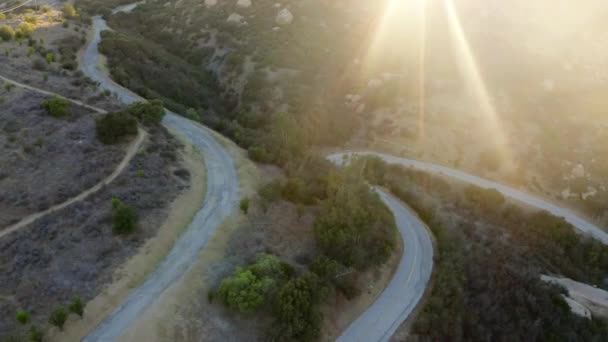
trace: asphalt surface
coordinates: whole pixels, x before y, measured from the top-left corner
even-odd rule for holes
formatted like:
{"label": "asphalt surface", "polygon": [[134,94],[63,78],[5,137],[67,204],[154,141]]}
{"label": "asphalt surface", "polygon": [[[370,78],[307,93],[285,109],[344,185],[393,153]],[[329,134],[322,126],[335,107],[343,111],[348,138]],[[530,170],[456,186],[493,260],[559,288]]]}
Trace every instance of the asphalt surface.
{"label": "asphalt surface", "polygon": [[328,159],[338,163],[342,162],[344,157],[348,157],[353,155],[364,156],[376,156],[391,164],[397,164],[427,172],[446,176],[487,189],[495,189],[501,193],[506,197],[516,200],[533,207],[544,210],[558,217],[562,217],[576,228],[579,232],[590,235],[608,245],[608,233],[565,208],[560,207],[540,198],[531,195],[507,186],[460,171],[443,166],[425,162],[392,156],[374,152],[347,152],[330,155]]}
{"label": "asphalt surface", "polygon": [[404,249],[397,269],[390,282],[375,302],[343,332],[337,341],[343,342],[362,341],[360,342],[388,341],[400,325],[408,318],[422,298],[431,276],[433,265],[433,245],[428,231],[417,215],[407,208],[398,200],[380,189],[376,189],[381,198],[394,215],[398,229],[402,239]]}
{"label": "asphalt surface", "polygon": [[[163,123],[166,127],[181,134],[198,149],[204,157],[207,174],[207,189],[203,205],[189,226],[166,257],[138,288],[133,289],[124,303],[91,332],[83,341],[114,341],[124,334],[151,304],[161,296],[164,291],[182,277],[196,261],[199,254],[215,231],[236,206],[239,199],[239,182],[233,160],[226,150],[212,136],[206,129],[184,118],[167,111]],[[97,47],[100,40],[100,32],[108,27],[101,17],[93,17],[94,35],[80,57],[80,63],[83,73],[100,84],[100,88],[109,90],[117,96],[123,103],[128,104],[144,99],[115,83],[98,67],[100,63]]]}

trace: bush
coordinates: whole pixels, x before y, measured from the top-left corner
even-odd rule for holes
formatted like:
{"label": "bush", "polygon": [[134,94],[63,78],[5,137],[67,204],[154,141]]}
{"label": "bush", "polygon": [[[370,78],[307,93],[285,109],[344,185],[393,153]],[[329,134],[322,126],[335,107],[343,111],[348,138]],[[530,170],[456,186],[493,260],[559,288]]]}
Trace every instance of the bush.
{"label": "bush", "polygon": [[243,213],[246,214],[248,213],[249,205],[249,199],[247,198],[242,198],[240,202],[240,208]]}
{"label": "bush", "polygon": [[274,316],[276,320],[276,336],[273,336],[278,340],[286,340],[309,341],[317,339],[320,334],[320,330],[323,317],[319,305],[320,301],[327,295],[327,289],[323,287],[318,277],[313,273],[308,272],[298,278],[292,279],[282,286],[277,295],[274,310]]}
{"label": "bush", "polygon": [[49,323],[57,327],[61,330],[63,330],[63,327],[67,319],[67,314],[66,310],[62,307],[57,307],[57,308],[53,310],[49,318]]}
{"label": "bush", "polygon": [[249,270],[237,268],[233,276],[225,279],[221,282],[218,293],[224,304],[230,308],[236,310],[241,313],[251,313],[257,310],[264,302],[265,296],[264,285],[261,279],[257,277]]}
{"label": "bush", "polygon": [[31,37],[33,33],[35,28],[32,24],[26,22],[22,22],[18,27],[17,31],[15,35],[18,38],[27,38]]}
{"label": "bush", "polygon": [[113,144],[121,141],[124,137],[137,134],[137,120],[130,115],[124,112],[116,112],[114,113],[109,113],[96,120],[96,134],[98,139],[105,144]]}
{"label": "bush", "polygon": [[69,19],[75,18],[77,15],[77,13],[74,7],[75,6],[69,5],[71,4],[67,4],[63,6],[62,10],[63,16]]}
{"label": "bush", "polygon": [[19,310],[16,315],[16,319],[19,323],[24,325],[28,323],[30,318],[30,314],[27,311],[23,310]]}
{"label": "bush", "polygon": [[40,58],[35,58],[33,62],[32,63],[32,68],[35,70],[42,71],[46,71],[47,69],[47,63],[45,63],[45,61]]}
{"label": "bush", "polygon": [[14,35],[14,31],[11,26],[5,25],[0,25],[0,40],[7,41],[9,41],[13,39]]}
{"label": "bush", "polygon": [[31,326],[28,334],[29,341],[34,342],[42,342],[43,340],[43,334],[41,330],[35,326]]}
{"label": "bush", "polygon": [[261,187],[258,191],[259,196],[266,202],[274,202],[280,199],[281,195],[281,189],[282,187],[280,181],[276,180]]}
{"label": "bush", "polygon": [[135,210],[127,205],[119,204],[115,207],[113,202],[113,215],[112,219],[113,223],[113,232],[116,234],[127,234],[131,233],[135,230],[138,220],[137,214]]}
{"label": "bush", "polygon": [[47,112],[50,115],[56,118],[61,118],[69,115],[69,101],[65,99],[61,98],[57,96],[55,96],[50,99],[43,101],[41,105]]}
{"label": "bush", "polygon": [[146,125],[156,125],[160,124],[165,114],[165,109],[164,109],[162,101],[158,100],[153,100],[149,102],[138,102],[130,105],[126,111],[141,122]]}
{"label": "bush", "polygon": [[71,302],[68,308],[69,308],[70,312],[74,313],[81,317],[83,316],[84,310],[84,306],[80,297],[74,297]]}
{"label": "bush", "polygon": [[270,300],[270,296],[295,272],[290,266],[274,256],[266,254],[259,254],[256,259],[256,262],[246,268],[237,268],[233,275],[222,280],[218,292],[219,297],[226,306],[241,313],[253,313]]}
{"label": "bush", "polygon": [[396,231],[394,217],[381,201],[379,197],[369,189],[368,185],[358,178],[354,178],[350,175],[338,177],[335,183],[330,185],[328,198],[322,202],[320,211],[314,223],[314,232],[316,240],[321,249],[326,255],[347,266],[352,266],[358,269],[364,269],[370,266],[384,263],[394,250],[396,242]]}

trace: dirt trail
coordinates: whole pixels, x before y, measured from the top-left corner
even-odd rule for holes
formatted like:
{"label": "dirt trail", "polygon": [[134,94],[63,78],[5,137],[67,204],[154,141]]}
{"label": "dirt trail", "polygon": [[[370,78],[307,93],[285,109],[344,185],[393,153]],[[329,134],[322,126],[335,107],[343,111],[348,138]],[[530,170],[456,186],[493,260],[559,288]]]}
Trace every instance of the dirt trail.
{"label": "dirt trail", "polygon": [[[110,175],[103,179],[92,187],[77,195],[59,204],[54,205],[43,211],[26,216],[18,222],[5,228],[0,231],[0,238],[20,229],[49,214],[67,207],[77,202],[82,200],[95,193],[116,179],[129,164],[141,146],[147,134],[144,130],[138,129],[137,137],[130,143],[123,159],[116,168]],[[92,106],[87,105],[77,100],[66,98],[58,94],[23,84],[0,75],[1,80],[14,84],[17,86],[49,96],[57,96],[67,100],[75,104],[92,110],[98,113],[106,113],[106,111]]]}
{"label": "dirt trail", "polygon": [[86,108],[98,113],[104,114],[108,112],[104,110],[87,104],[81,101],[65,97],[57,93],[45,90],[24,84],[0,75],[0,80],[5,81],[3,82],[11,83],[22,88],[30,90],[49,96],[55,96],[66,100],[72,103]]}

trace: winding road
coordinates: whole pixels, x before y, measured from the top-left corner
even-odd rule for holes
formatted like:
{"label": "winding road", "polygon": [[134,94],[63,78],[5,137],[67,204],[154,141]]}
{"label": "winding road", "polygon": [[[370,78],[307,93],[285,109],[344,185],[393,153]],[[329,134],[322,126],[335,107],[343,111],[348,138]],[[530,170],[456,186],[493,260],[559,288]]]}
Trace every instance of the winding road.
{"label": "winding road", "polygon": [[[404,252],[397,270],[394,276],[387,287],[376,301],[356,320],[349,327],[338,339],[338,341],[388,341],[402,322],[406,320],[422,297],[431,274],[433,263],[433,254],[432,245],[427,231],[416,215],[406,208],[397,200],[381,190],[377,190],[383,200],[393,213],[404,243]],[[345,152],[330,155],[326,158],[338,165],[346,164],[352,157],[361,156],[371,156],[378,157],[390,164],[396,164],[427,172],[446,176],[487,189],[495,189],[505,196],[563,218],[574,226],[580,233],[589,234],[604,243],[608,243],[608,234],[596,226],[577,216],[568,210],[533,196],[507,186],[453,169],[430,163],[393,156],[375,152]]]}
{"label": "winding road", "polygon": [[[183,118],[168,112],[163,123],[168,127],[182,134],[199,149],[204,156],[208,167],[208,189],[203,207],[169,254],[141,286],[132,291],[125,302],[99,325],[84,341],[114,341],[123,334],[144,311],[172,284],[184,274],[197,258],[198,253],[218,226],[237,204],[239,187],[232,159],[216,140],[204,129]],[[380,197],[393,213],[404,244],[404,251],[397,269],[388,286],[371,306],[344,331],[337,341],[387,341],[413,311],[423,296],[431,275],[433,264],[433,251],[431,239],[424,225],[415,214],[393,197],[377,188]],[[339,165],[345,156],[360,155],[375,155],[392,164],[398,164],[433,173],[444,175],[485,188],[494,188],[506,196],[563,217],[581,232],[590,234],[604,242],[608,243],[608,235],[597,227],[565,209],[512,188],[449,168],[428,163],[371,152],[331,154],[328,158]],[[100,84],[101,88],[109,90],[126,104],[143,100],[139,96],[115,83],[101,70],[97,48],[101,31],[108,28],[101,17],[93,17],[94,35],[82,55],[80,64],[85,74]]]}
{"label": "winding road", "polygon": [[498,191],[506,197],[516,200],[525,204],[548,212],[558,217],[562,217],[576,228],[581,233],[590,235],[608,245],[608,234],[597,226],[587,221],[565,208],[560,207],[540,198],[501,184],[451,168],[426,162],[392,156],[375,152],[346,152],[330,155],[327,159],[339,164],[343,162],[344,158],[348,159],[353,156],[373,156],[378,157],[390,164],[396,164],[412,168],[431,173],[447,176],[463,182],[478,186],[487,189],[494,189]]}
{"label": "winding road", "polygon": [[343,332],[337,341],[342,342],[348,342],[359,341],[363,342],[378,341],[388,341],[400,325],[408,318],[422,298],[431,276],[433,265],[433,247],[429,232],[415,213],[405,207],[398,199],[382,190],[376,188],[377,193],[394,215],[397,227],[403,241],[403,252],[397,269],[390,282],[375,302]]}
{"label": "winding road", "polygon": [[[182,135],[199,150],[204,157],[207,170],[207,189],[202,207],[167,256],[161,262],[155,271],[138,287],[132,290],[123,304],[119,307],[87,336],[83,341],[114,341],[124,334],[151,304],[159,298],[165,290],[181,278],[196,261],[200,251],[206,244],[215,231],[233,210],[239,199],[239,182],[232,157],[212,136],[210,132],[188,120],[168,111],[162,122],[166,127]],[[98,45],[100,41],[100,32],[108,28],[101,17],[93,17],[93,35],[80,57],[80,63],[83,73],[99,84],[101,88],[109,90],[125,104],[145,100],[112,81],[100,68],[100,57],[98,51]]]}

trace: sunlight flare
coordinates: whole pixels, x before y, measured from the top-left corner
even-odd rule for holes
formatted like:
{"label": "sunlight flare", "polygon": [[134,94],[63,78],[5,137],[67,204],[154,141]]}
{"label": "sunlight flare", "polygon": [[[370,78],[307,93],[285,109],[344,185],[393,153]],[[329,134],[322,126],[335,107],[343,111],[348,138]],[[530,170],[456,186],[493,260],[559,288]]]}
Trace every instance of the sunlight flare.
{"label": "sunlight flare", "polygon": [[483,123],[491,132],[496,141],[490,142],[495,144],[501,158],[506,165],[513,165],[513,159],[508,147],[508,142],[497,111],[490,94],[481,74],[473,53],[464,31],[456,8],[453,0],[444,0],[445,9],[447,16],[449,30],[451,34],[452,42],[456,50],[457,62],[461,73],[467,86],[480,110],[481,113],[485,119]]}

